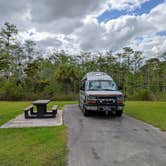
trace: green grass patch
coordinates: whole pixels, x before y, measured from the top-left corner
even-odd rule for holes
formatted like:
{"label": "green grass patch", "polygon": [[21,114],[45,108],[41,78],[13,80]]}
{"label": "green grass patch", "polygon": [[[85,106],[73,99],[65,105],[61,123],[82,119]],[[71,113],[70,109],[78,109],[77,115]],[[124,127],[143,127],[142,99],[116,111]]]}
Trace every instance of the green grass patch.
{"label": "green grass patch", "polygon": [[0,165],[7,166],[46,166],[44,165],[53,166],[64,166],[66,158],[65,160],[67,150],[66,147],[66,141],[67,143],[66,134],[66,128],[63,126],[59,127],[41,128],[35,128],[13,129],[0,129]]}
{"label": "green grass patch", "polygon": [[[0,129],[0,165],[7,166],[47,166],[45,165],[52,166],[64,166],[66,161],[67,147],[66,149],[67,139],[67,130],[65,126],[58,127],[35,128],[6,129]],[[15,118],[19,114],[23,113],[23,108],[31,104],[31,102],[0,102],[0,126],[9,120]],[[48,108],[50,109],[54,104],[58,105],[58,109],[62,109],[64,105],[69,104],[74,104],[77,102],[69,101],[65,101],[61,102],[53,102],[49,103]]]}
{"label": "green grass patch", "polygon": [[133,117],[148,123],[152,125],[161,129],[162,130],[166,131],[166,102],[145,102],[139,101],[129,102],[130,101],[126,102],[125,111],[125,113]]}
{"label": "green grass patch", "polygon": [[31,102],[0,102],[0,125],[1,125],[13,118],[15,118],[17,115],[22,113],[23,112],[23,108],[31,104],[29,103]]}

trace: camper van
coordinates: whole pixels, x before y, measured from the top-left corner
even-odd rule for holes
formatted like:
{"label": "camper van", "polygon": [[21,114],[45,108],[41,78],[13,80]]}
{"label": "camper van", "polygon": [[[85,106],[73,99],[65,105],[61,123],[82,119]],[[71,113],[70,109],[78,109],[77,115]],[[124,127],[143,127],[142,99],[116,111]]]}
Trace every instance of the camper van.
{"label": "camper van", "polygon": [[112,113],[118,116],[121,116],[123,112],[124,103],[124,99],[123,95],[118,89],[116,84],[112,78],[112,77],[102,72],[89,72],[91,73],[87,73],[81,81],[80,90],[79,105],[85,116],[88,116],[92,111],[99,112],[105,112],[108,116],[111,112]]}

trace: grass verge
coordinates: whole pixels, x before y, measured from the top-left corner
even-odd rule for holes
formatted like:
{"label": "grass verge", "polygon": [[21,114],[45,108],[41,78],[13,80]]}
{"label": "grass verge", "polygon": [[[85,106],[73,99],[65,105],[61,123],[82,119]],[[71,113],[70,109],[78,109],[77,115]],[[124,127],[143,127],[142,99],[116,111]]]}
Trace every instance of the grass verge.
{"label": "grass verge", "polygon": [[166,131],[166,102],[150,102],[134,101],[128,101],[127,103],[126,101],[125,112],[126,114],[150,124],[161,129],[161,130]]}
{"label": "grass verge", "polygon": [[0,129],[0,165],[7,166],[40,166],[45,165],[54,166],[63,166],[65,165],[66,151],[67,153],[66,145],[67,141],[66,136],[66,128],[63,126],[59,127],[39,128],[35,128],[13,129]]}
{"label": "grass verge", "polygon": [[[53,166],[63,166],[65,165],[67,150],[66,146],[67,142],[67,130],[65,126],[58,127],[35,128],[6,129],[0,129],[0,165],[5,166],[46,166],[44,165]],[[0,102],[0,126],[6,122],[11,119],[16,117],[18,114],[22,113],[23,108],[29,105],[32,102]],[[64,105],[69,104],[74,104],[75,102],[70,101],[64,102],[53,102],[49,103],[48,107],[51,108],[51,106],[55,104],[59,106],[59,109],[62,109]]]}

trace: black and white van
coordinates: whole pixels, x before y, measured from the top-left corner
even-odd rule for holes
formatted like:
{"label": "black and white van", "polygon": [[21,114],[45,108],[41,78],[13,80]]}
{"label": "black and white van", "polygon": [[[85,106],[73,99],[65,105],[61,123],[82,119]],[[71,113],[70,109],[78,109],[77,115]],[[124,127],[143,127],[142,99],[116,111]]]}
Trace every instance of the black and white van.
{"label": "black and white van", "polygon": [[85,116],[88,116],[91,111],[104,112],[107,114],[112,113],[116,114],[117,116],[121,116],[123,112],[124,103],[124,99],[123,95],[118,89],[115,82],[114,81],[111,76],[107,75],[106,73],[100,72],[90,72],[85,75],[81,82],[80,89],[79,105]]}

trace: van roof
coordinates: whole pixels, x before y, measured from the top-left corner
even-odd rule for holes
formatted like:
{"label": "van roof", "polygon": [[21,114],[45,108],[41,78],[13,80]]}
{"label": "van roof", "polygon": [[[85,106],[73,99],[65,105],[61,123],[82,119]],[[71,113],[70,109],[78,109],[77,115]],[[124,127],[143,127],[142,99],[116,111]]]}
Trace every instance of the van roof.
{"label": "van roof", "polygon": [[107,74],[103,72],[90,72],[88,73],[84,76],[83,81],[84,79],[91,80],[113,80],[112,77]]}

